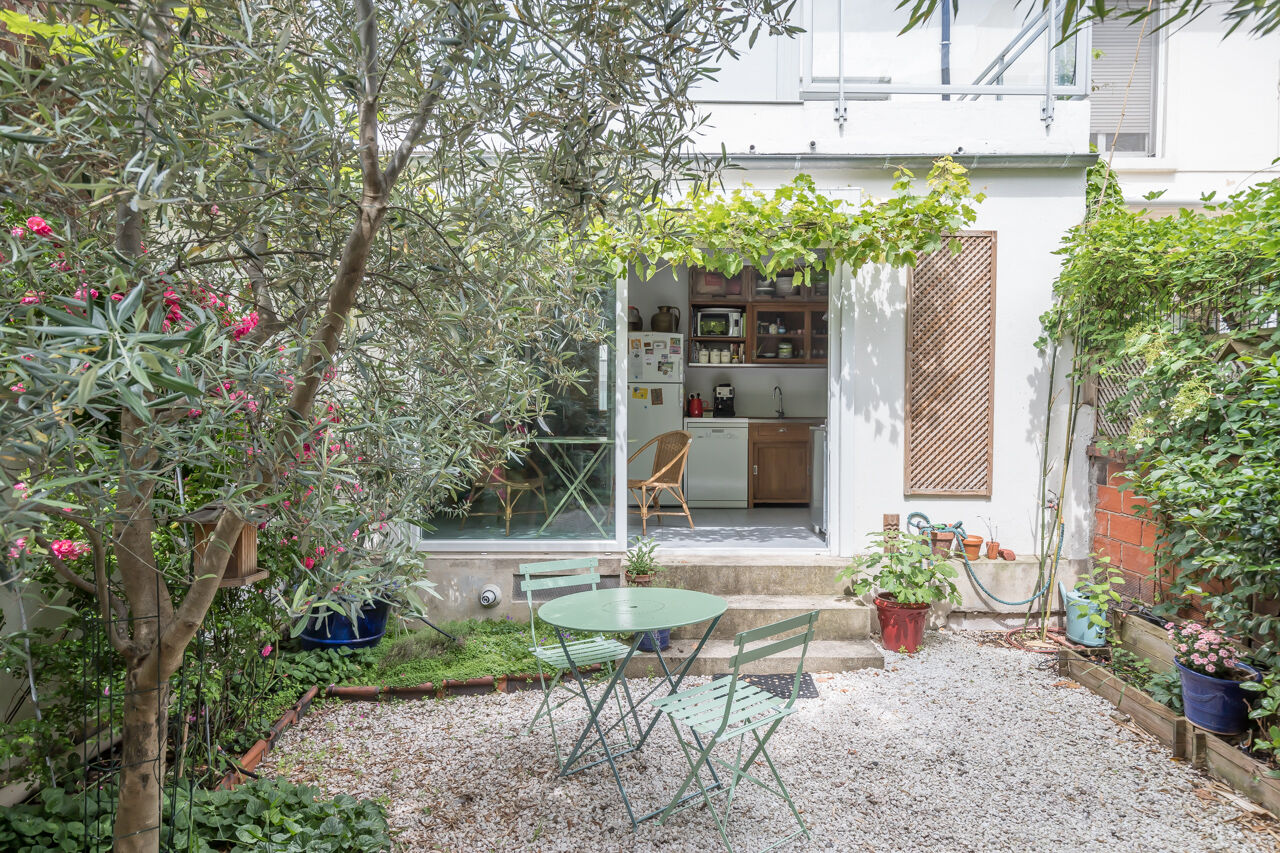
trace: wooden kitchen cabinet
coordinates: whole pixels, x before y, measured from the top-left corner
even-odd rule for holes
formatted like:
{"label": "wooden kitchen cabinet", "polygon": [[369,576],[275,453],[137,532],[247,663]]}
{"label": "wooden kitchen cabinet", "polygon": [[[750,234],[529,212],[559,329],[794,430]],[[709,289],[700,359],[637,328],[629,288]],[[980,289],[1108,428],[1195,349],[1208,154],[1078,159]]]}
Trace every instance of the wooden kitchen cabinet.
{"label": "wooden kitchen cabinet", "polygon": [[808,504],[810,499],[810,468],[811,450],[809,422],[790,422],[786,423],[749,423],[748,445],[749,465],[749,506],[763,503]]}

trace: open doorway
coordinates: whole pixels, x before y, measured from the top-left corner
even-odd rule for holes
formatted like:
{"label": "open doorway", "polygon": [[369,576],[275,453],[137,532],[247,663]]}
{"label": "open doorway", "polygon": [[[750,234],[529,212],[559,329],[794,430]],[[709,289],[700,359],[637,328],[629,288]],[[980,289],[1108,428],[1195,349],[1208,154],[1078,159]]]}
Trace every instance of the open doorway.
{"label": "open doorway", "polygon": [[[664,511],[677,512],[643,524],[660,546],[689,550],[775,550],[827,552],[827,418],[829,390],[828,358],[830,344],[827,277],[818,274],[807,288],[788,275],[766,282],[749,267],[732,279],[697,269],[675,267],[642,284],[634,279],[629,283],[626,414],[629,455],[628,481],[642,481],[656,471],[652,449],[635,455],[651,438],[680,429],[692,438],[680,480],[681,492],[664,492],[658,501]],[[641,516],[628,513],[628,538],[642,534]],[[684,517],[680,497],[686,500],[694,528]]]}

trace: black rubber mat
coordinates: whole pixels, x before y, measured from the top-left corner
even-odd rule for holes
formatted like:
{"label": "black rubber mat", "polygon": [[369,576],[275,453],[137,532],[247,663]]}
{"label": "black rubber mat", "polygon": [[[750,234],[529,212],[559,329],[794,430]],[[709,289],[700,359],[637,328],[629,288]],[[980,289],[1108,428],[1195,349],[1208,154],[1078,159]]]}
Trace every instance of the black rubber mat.
{"label": "black rubber mat", "polygon": [[[790,698],[794,681],[794,674],[752,674],[739,676],[741,679],[778,697],[784,699]],[[815,683],[810,673],[803,673],[800,681],[798,698],[819,698],[819,694]],[[721,673],[713,676],[717,678],[725,676],[729,673]]]}

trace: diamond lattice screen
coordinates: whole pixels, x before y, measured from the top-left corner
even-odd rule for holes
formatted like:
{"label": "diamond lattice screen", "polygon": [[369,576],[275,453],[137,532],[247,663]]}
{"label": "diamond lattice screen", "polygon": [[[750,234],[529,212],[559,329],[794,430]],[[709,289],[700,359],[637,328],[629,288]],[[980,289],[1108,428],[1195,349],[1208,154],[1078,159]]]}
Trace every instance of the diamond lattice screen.
{"label": "diamond lattice screen", "polygon": [[995,232],[968,232],[957,237],[963,250],[954,256],[948,247],[922,259],[909,277],[907,310],[905,495],[987,496],[991,495],[995,310]]}

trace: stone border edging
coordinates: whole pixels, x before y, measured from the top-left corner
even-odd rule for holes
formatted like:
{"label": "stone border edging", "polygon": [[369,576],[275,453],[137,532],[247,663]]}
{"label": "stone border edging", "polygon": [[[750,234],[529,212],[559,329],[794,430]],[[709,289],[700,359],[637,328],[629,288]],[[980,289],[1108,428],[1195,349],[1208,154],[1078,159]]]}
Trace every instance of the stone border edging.
{"label": "stone border edging", "polygon": [[[446,679],[438,685],[428,682],[411,686],[340,686],[332,683],[324,691],[324,697],[346,701],[368,701],[415,700],[427,698],[443,698],[449,695],[480,695],[494,692],[509,693],[542,688],[538,673],[521,673],[498,676],[485,676],[462,680]],[[247,780],[272,748],[281,734],[294,725],[308,713],[313,702],[320,696],[321,688],[317,685],[307,690],[295,705],[286,711],[269,730],[266,736],[256,742],[234,763],[236,768],[225,774],[216,785],[216,789],[230,789]],[[599,663],[583,668],[581,672],[597,672],[603,667]]]}
{"label": "stone border edging", "polygon": [[[1238,791],[1280,818],[1280,779],[1266,776],[1269,766],[1252,758],[1218,735],[1198,727],[1182,716],[1157,703],[1140,690],[1071,649],[1059,652],[1059,673],[1069,676],[1125,713],[1143,730],[1169,748],[1175,758],[1184,760]],[[1124,685],[1117,689],[1114,682]]]}

